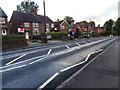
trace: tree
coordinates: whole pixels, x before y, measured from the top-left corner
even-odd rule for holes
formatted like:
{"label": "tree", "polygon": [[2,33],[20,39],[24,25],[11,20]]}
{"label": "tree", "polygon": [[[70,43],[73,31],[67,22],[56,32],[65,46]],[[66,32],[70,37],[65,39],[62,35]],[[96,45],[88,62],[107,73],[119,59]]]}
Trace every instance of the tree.
{"label": "tree", "polygon": [[112,29],[115,22],[111,19],[110,20],[105,22],[104,26],[106,30],[107,34],[112,34],[112,30],[114,29]]}
{"label": "tree", "polygon": [[20,5],[17,5],[17,11],[21,11],[27,13],[32,13],[36,12],[37,14],[38,8],[39,6],[33,1],[25,0],[27,1],[22,1]]}
{"label": "tree", "polygon": [[72,21],[74,21],[72,17],[68,16],[65,16],[64,19],[65,20],[67,21],[70,26],[72,23]]}
{"label": "tree", "polygon": [[95,22],[94,21],[90,21],[89,24],[92,25],[90,26],[94,28],[95,26]]}
{"label": "tree", "polygon": [[114,25],[113,30],[117,32],[118,35],[120,35],[120,19],[119,17],[115,23],[115,27]]}

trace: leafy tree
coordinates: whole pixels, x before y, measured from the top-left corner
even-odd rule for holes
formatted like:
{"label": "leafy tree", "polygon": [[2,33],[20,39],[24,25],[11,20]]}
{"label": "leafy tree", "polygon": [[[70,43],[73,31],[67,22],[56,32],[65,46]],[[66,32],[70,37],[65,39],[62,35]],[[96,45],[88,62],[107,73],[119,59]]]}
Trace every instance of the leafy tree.
{"label": "leafy tree", "polygon": [[33,1],[25,0],[27,1],[22,1],[20,5],[17,5],[17,11],[20,11],[28,13],[33,13],[38,11],[38,7],[40,7]]}
{"label": "leafy tree", "polygon": [[72,21],[74,21],[72,17],[68,16],[65,16],[64,19],[65,20],[67,21],[70,26],[72,23]]}
{"label": "leafy tree", "polygon": [[106,30],[106,31],[108,34],[112,34],[112,29],[115,22],[111,19],[110,20],[105,22],[104,26]]}
{"label": "leafy tree", "polygon": [[90,26],[94,28],[95,26],[95,22],[94,21],[90,21],[89,24],[92,25]]}
{"label": "leafy tree", "polygon": [[115,27],[114,25],[113,30],[117,32],[118,35],[120,35],[120,19],[119,17],[115,23]]}

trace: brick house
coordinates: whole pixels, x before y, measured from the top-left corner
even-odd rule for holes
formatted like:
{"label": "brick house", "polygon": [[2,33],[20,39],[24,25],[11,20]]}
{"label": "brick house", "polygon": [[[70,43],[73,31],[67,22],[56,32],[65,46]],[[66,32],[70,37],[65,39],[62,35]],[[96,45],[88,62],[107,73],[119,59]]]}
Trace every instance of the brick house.
{"label": "brick house", "polygon": [[100,27],[100,25],[99,25],[96,27],[95,28],[93,32],[98,33],[106,32],[105,28],[104,27]]}
{"label": "brick house", "polygon": [[7,35],[9,33],[8,28],[8,19],[7,21],[8,16],[6,14],[2,9],[0,6],[0,31],[2,34],[3,35]]}
{"label": "brick house", "polygon": [[[22,34],[18,32],[18,28],[23,28],[25,32],[25,34],[27,34],[29,36],[35,35],[39,35],[45,32],[44,21],[44,16],[35,14],[21,12],[19,11],[13,11],[13,13],[9,23],[10,25],[10,34],[18,34],[16,35]],[[46,16],[46,32],[50,32],[52,27],[53,27],[53,22],[50,18]]]}
{"label": "brick house", "polygon": [[64,20],[60,20],[62,21],[56,20],[58,21],[54,22],[54,29],[53,27],[51,31],[56,32],[68,32],[69,27],[70,25]]}

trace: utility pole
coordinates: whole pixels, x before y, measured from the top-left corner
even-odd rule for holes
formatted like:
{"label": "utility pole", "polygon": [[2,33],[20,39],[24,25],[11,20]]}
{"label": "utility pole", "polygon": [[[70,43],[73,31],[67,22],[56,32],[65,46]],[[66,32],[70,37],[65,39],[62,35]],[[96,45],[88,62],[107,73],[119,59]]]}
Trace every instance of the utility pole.
{"label": "utility pole", "polygon": [[46,34],[46,15],[45,4],[45,0],[43,0],[43,4],[44,10],[44,22],[45,32]]}
{"label": "utility pole", "polygon": [[118,18],[120,18],[120,0],[118,3]]}

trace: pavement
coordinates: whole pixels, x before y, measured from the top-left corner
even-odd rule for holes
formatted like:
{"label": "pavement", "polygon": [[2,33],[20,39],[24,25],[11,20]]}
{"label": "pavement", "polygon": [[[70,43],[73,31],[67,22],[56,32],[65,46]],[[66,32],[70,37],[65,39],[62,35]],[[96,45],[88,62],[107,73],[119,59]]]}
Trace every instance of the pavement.
{"label": "pavement", "polygon": [[120,53],[118,53],[118,50],[120,50],[119,44],[117,43],[120,43],[120,39],[116,42],[109,48],[103,53],[99,56],[82,71],[79,73],[75,75],[75,74],[72,76],[59,86],[59,87],[63,87],[59,90],[62,90],[68,88],[118,88],[118,57]]}

